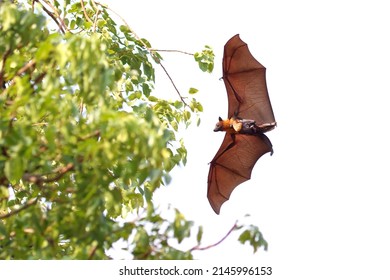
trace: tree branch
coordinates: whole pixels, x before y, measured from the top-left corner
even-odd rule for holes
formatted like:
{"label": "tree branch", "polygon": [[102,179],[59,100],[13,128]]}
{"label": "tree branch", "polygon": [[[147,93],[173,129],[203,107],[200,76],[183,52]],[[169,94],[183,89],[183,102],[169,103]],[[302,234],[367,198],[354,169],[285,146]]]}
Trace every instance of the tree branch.
{"label": "tree branch", "polygon": [[[33,4],[35,2],[39,2],[37,3],[41,4],[42,8],[55,22],[59,28],[62,33],[65,34],[67,29],[66,26],[62,20],[59,16],[58,13],[54,13],[48,10],[43,3],[40,2],[40,0],[33,0]],[[45,3],[55,11],[55,7],[49,2],[47,0],[43,0]]]}
{"label": "tree branch", "polygon": [[215,243],[204,247],[200,247],[200,245],[198,245],[190,249],[190,251],[199,250],[206,250],[217,246],[223,242],[234,230],[238,229],[238,224],[237,226],[238,221],[236,221],[232,227],[222,239]]}
{"label": "tree branch", "polygon": [[7,57],[11,54],[11,50],[9,49],[6,51],[5,51],[2,57],[2,66],[0,70],[0,86],[1,88],[5,88],[4,72],[5,64]]}
{"label": "tree branch", "polygon": [[179,50],[170,50],[154,49],[150,49],[151,51],[156,52],[175,52],[184,54],[188,55],[193,56],[195,55],[192,53],[187,52]]}
{"label": "tree branch", "polygon": [[58,168],[53,172],[58,174],[51,178],[45,178],[44,176],[35,174],[25,173],[23,176],[23,180],[33,183],[36,183],[37,185],[41,185],[44,183],[49,183],[57,181],[68,172],[74,169],[74,164],[69,162],[66,166]]}
{"label": "tree branch", "polygon": [[10,79],[9,84],[12,85],[15,83],[15,78],[22,75],[25,71],[34,67],[35,67],[36,63],[34,59],[32,59],[17,71],[14,76]]}
{"label": "tree branch", "polygon": [[36,198],[31,199],[25,204],[21,207],[10,212],[2,215],[0,215],[0,220],[3,219],[7,218],[16,214],[30,207],[31,206],[36,204],[38,200],[37,196]]}
{"label": "tree branch", "polygon": [[34,61],[36,60],[32,59],[21,68],[17,71],[16,76],[20,76],[22,74],[27,70],[31,68],[35,67],[36,62]]}
{"label": "tree branch", "polygon": [[84,15],[87,20],[88,21],[92,23],[94,22],[89,18],[89,17],[86,11],[84,4],[84,0],[80,0],[80,1]]}
{"label": "tree branch", "polygon": [[189,106],[188,105],[185,101],[183,97],[179,91],[170,75],[166,69],[161,62],[161,61],[158,63],[164,71],[171,82],[174,88],[179,96],[179,97],[184,104],[185,106]]}
{"label": "tree branch", "polygon": [[100,131],[98,130],[95,131],[87,135],[83,136],[81,136],[77,137],[78,140],[83,141],[84,141],[91,138],[98,137],[100,136]]}
{"label": "tree branch", "polygon": [[98,244],[94,245],[96,246],[93,246],[88,256],[88,259],[91,260],[92,260],[98,248]]}
{"label": "tree branch", "polygon": [[92,29],[94,33],[96,31],[97,21],[99,17],[99,15],[101,11],[99,8],[96,13],[95,18],[93,25],[93,29]]}

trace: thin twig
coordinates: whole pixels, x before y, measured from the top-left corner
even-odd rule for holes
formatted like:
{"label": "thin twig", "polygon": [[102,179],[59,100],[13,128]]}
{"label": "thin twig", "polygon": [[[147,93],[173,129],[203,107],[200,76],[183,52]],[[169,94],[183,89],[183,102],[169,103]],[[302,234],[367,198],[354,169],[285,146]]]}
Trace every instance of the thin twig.
{"label": "thin twig", "polygon": [[78,140],[83,141],[84,141],[91,138],[98,137],[100,136],[100,131],[98,130],[95,131],[85,136],[81,136],[77,137]]}
{"label": "thin twig", "polygon": [[42,73],[35,79],[33,85],[34,83],[34,86],[41,82],[46,75],[46,72],[45,72],[43,73]]}
{"label": "thin twig", "polygon": [[237,220],[234,225],[232,227],[222,239],[215,243],[204,247],[200,247],[199,245],[196,246],[191,249],[190,250],[190,251],[199,250],[206,250],[217,246],[225,240],[232,232],[238,228],[237,224]]}
{"label": "thin twig", "polygon": [[[43,3],[40,2],[40,0],[34,0],[34,2],[36,2],[40,3],[43,9],[56,23],[62,33],[65,34],[66,32],[64,28],[65,26],[64,22],[58,16],[58,15],[48,10]],[[50,6],[54,11],[56,9],[47,1],[43,0],[46,4]],[[61,23],[59,21],[60,19]]]}
{"label": "thin twig", "polygon": [[2,66],[0,70],[0,86],[3,88],[5,88],[4,71],[6,63],[5,63],[7,59],[7,57],[11,54],[11,50],[9,49],[6,50],[8,51],[5,51],[2,57]]}
{"label": "thin twig", "polygon": [[29,69],[34,67],[36,63],[35,60],[30,60],[29,62],[25,64],[22,68],[20,68],[14,76],[9,82],[9,85],[13,85],[15,82],[15,78],[22,75],[25,71]]}
{"label": "thin twig", "polygon": [[25,173],[23,176],[23,180],[40,185],[43,183],[49,183],[57,181],[68,172],[74,169],[74,167],[75,167],[73,163],[68,163],[66,166],[58,168],[59,169],[54,170],[55,176],[51,178],[46,178],[41,175],[35,174]]}
{"label": "thin twig", "polygon": [[[130,26],[127,23],[123,17],[115,11],[106,5],[100,3],[100,2],[92,1],[96,4],[112,12],[121,19],[124,24],[126,25],[129,30],[131,30]],[[134,36],[138,39],[140,38],[132,31],[131,31]]]}
{"label": "thin twig", "polygon": [[90,253],[89,254],[88,258],[89,260],[93,259],[94,256],[98,248],[98,245],[97,245],[93,246],[93,247]]}
{"label": "thin twig", "polygon": [[48,122],[38,122],[40,123],[35,123],[31,125],[33,126],[45,126],[49,124]]}
{"label": "thin twig", "polygon": [[20,76],[22,74],[27,70],[34,67],[36,63],[34,59],[31,60],[21,68],[17,71],[16,76]]}
{"label": "thin twig", "polygon": [[53,171],[56,173],[58,173],[57,176],[54,177],[50,179],[47,179],[43,182],[53,182],[58,180],[64,175],[68,172],[73,170],[75,166],[73,163],[68,163],[66,166],[57,168],[57,169]]}
{"label": "thin twig", "polygon": [[80,0],[80,1],[85,18],[86,16],[87,21],[91,22],[92,23],[94,22],[91,20],[86,12],[86,10],[84,4],[84,0]]}
{"label": "thin twig", "polygon": [[168,50],[158,49],[150,49],[151,51],[156,52],[175,52],[184,54],[192,56],[194,56],[194,54],[192,53],[187,52],[179,50],[172,50],[166,49]]}
{"label": "thin twig", "polygon": [[95,20],[93,24],[93,29],[92,29],[94,33],[96,31],[97,21],[99,17],[99,15],[101,11],[102,10],[98,9],[95,16]]}
{"label": "thin twig", "polygon": [[21,207],[10,212],[2,215],[0,215],[0,220],[3,219],[7,218],[16,214],[22,211],[35,204],[38,200],[37,196],[36,198],[31,199],[25,204]]}
{"label": "thin twig", "polygon": [[96,5],[95,1],[93,0],[90,1],[90,2],[95,9],[95,10],[100,11],[100,10]]}
{"label": "thin twig", "polygon": [[187,104],[182,96],[179,91],[170,75],[161,62],[160,60],[159,64],[162,68],[171,82],[174,88],[178,94],[181,100],[184,104],[186,106],[188,106],[188,104]]}

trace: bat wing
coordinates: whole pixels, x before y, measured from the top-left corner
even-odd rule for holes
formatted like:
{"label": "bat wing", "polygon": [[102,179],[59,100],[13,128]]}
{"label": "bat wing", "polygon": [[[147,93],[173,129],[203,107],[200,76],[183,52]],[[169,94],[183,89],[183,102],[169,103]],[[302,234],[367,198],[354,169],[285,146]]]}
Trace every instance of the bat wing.
{"label": "bat wing", "polygon": [[[266,68],[255,59],[250,52],[246,43],[241,40],[239,35],[234,35],[226,44],[224,48],[223,67],[223,79],[226,87],[228,98],[228,118],[230,118],[235,114],[242,118],[255,120],[257,125],[270,124],[275,124],[275,120],[268,93],[266,82]],[[269,128],[274,128],[274,125]]]}
{"label": "bat wing", "polygon": [[210,164],[210,168],[208,178],[208,199],[214,211],[218,214],[223,203],[228,200],[233,190],[240,184],[250,179],[253,167],[259,158],[264,154],[272,150],[272,146],[270,141],[265,135],[259,136],[255,136],[239,134],[232,134],[226,133],[225,137],[220,148]]}

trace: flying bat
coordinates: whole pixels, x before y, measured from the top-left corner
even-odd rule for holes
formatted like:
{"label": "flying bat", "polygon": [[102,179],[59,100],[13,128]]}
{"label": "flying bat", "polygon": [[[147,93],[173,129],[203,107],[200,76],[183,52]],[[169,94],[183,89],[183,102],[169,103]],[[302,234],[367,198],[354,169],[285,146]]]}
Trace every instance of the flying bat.
{"label": "flying bat", "polygon": [[276,124],[268,93],[266,82],[266,68],[255,59],[250,52],[246,43],[241,40],[238,34],[230,39],[224,46],[223,67],[223,80],[227,91],[228,101],[228,117],[225,121],[220,117],[214,131],[226,131],[224,139],[218,151],[210,163],[207,196],[213,210],[218,214],[223,203],[228,200],[233,190],[240,184],[250,179],[253,167],[259,158],[266,153],[273,153],[271,141],[264,133],[273,129]]}

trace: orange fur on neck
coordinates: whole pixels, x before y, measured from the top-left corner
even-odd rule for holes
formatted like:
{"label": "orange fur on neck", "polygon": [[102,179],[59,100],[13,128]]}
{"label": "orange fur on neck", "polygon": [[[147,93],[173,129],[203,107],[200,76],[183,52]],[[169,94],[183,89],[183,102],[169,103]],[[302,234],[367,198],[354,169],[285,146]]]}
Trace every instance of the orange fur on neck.
{"label": "orange fur on neck", "polygon": [[242,124],[235,118],[229,118],[231,119],[219,121],[219,124],[223,131],[225,131],[229,133],[237,133],[241,130]]}

